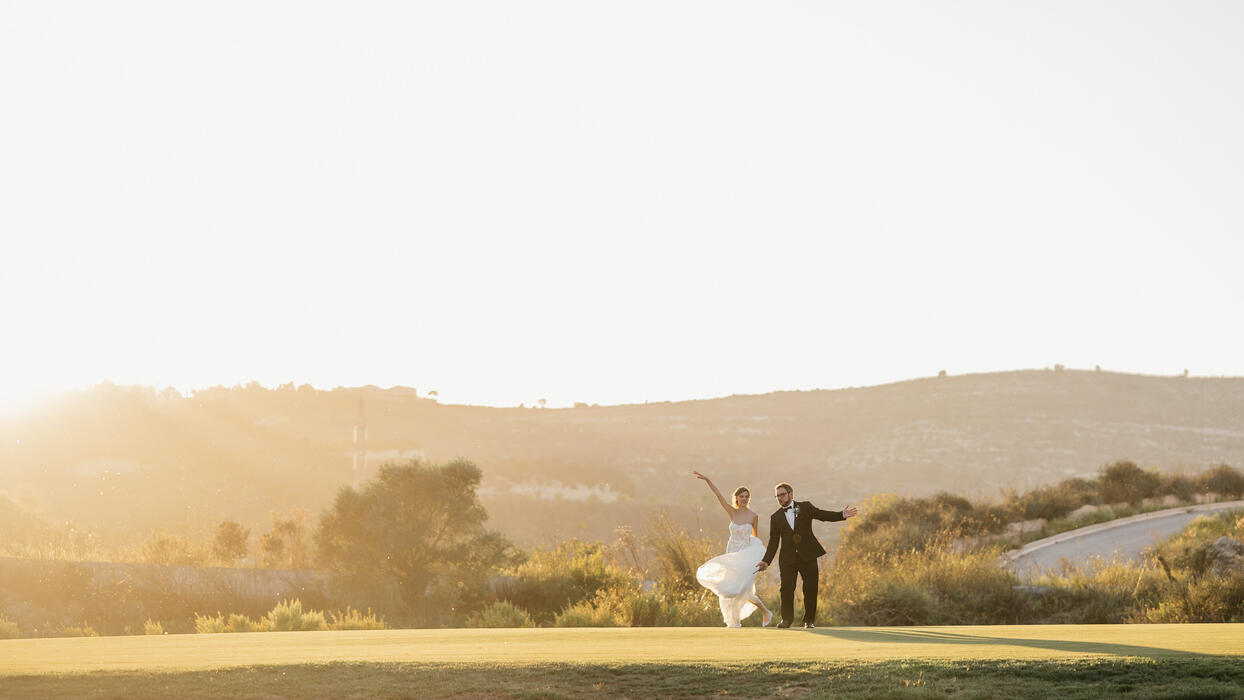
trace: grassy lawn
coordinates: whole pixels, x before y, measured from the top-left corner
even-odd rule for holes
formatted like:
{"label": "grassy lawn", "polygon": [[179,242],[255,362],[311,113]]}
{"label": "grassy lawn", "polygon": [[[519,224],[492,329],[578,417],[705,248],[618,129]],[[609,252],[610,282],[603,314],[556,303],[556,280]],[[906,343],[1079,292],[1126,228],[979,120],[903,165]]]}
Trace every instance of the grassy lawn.
{"label": "grassy lawn", "polygon": [[11,697],[550,697],[674,696],[807,697],[1100,697],[1104,696],[1244,698],[1244,625],[1095,625],[887,628],[831,628],[804,630],[676,628],[650,629],[407,630],[11,640],[0,641],[0,696]]}

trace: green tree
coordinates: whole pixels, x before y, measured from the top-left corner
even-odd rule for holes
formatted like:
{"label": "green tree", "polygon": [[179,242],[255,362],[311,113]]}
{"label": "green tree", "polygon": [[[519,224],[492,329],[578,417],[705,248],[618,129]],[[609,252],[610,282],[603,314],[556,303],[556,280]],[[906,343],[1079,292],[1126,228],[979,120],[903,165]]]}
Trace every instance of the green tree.
{"label": "green tree", "polygon": [[199,565],[205,563],[207,551],[192,544],[186,537],[163,532],[154,532],[142,546],[141,551],[142,560],[149,563],[172,565]]}
{"label": "green tree", "polygon": [[303,509],[295,509],[286,514],[270,513],[270,529],[260,537],[259,544],[262,566],[269,568],[302,569],[311,566],[307,520],[309,515]]}
{"label": "green tree", "polygon": [[357,488],[344,487],[321,519],[315,538],[322,565],[341,574],[354,590],[368,592],[382,605],[376,586],[383,585],[395,593],[396,615],[418,625],[445,624],[482,606],[487,598],[487,575],[514,558],[513,548],[502,536],[483,527],[488,514],[475,496],[482,472],[468,460],[460,459],[440,466],[413,460],[405,465],[384,464],[374,479]]}
{"label": "green tree", "polygon": [[212,545],[212,552],[215,559],[221,563],[232,564],[238,559],[246,556],[248,550],[247,546],[250,530],[244,528],[234,520],[223,521],[217,526]]}
{"label": "green tree", "polygon": [[275,568],[279,567],[284,563],[285,557],[285,543],[278,533],[274,532],[267,532],[260,537],[259,544],[261,555],[261,563],[264,568]]}

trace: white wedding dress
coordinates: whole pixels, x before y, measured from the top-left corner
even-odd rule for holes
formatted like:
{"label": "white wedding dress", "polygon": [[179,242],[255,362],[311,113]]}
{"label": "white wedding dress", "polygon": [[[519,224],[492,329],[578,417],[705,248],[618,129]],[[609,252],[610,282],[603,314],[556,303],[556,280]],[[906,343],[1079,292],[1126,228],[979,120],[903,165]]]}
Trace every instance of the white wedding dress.
{"label": "white wedding dress", "polygon": [[758,608],[750,601],[755,597],[755,578],[758,572],[756,567],[764,556],[765,547],[761,540],[751,535],[752,525],[731,523],[727,553],[713,558],[698,568],[696,575],[699,583],[718,595],[723,618],[728,627],[741,627],[741,621]]}

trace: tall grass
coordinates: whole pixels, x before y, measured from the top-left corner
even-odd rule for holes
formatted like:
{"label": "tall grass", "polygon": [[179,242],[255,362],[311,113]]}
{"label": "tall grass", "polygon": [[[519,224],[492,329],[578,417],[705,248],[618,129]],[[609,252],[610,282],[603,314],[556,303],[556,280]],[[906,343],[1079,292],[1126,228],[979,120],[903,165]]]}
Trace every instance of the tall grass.
{"label": "tall grass", "polygon": [[195,631],[199,633],[230,633],[253,632],[341,630],[370,630],[387,628],[383,619],[377,617],[369,611],[365,614],[351,608],[335,613],[304,609],[300,599],[282,600],[262,617],[254,620],[245,615],[231,612],[227,617],[219,612],[216,616],[195,615]]}
{"label": "tall grass", "polygon": [[376,615],[369,609],[364,613],[348,606],[344,611],[339,610],[335,612],[330,611],[325,613],[328,619],[328,628],[334,630],[379,630],[388,628],[383,618]]}
{"label": "tall grass", "polygon": [[598,591],[627,583],[634,574],[607,559],[604,545],[597,543],[585,543],[578,540],[568,540],[554,548],[537,550],[524,562],[506,573],[497,584],[498,598],[524,609],[539,623],[551,623],[560,611],[588,599]]}

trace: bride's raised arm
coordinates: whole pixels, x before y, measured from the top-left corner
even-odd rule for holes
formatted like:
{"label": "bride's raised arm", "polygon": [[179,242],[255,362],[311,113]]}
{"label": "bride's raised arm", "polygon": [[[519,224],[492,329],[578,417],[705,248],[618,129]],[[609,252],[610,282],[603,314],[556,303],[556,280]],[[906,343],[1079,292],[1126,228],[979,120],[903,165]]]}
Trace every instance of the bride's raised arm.
{"label": "bride's raised arm", "polygon": [[723,496],[718,489],[709,478],[697,471],[691,473],[698,478],[705,481],[716,496],[719,502],[732,521],[736,510]]}

